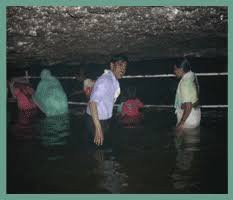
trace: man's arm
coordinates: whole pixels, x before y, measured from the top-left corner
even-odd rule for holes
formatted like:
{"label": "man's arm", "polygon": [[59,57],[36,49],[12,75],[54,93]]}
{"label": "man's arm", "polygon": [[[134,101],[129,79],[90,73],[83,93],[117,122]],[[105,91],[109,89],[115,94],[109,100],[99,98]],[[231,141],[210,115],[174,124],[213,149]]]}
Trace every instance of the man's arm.
{"label": "man's arm", "polygon": [[104,136],[102,130],[102,129],[98,116],[98,112],[96,102],[92,101],[91,100],[88,104],[90,109],[90,111],[92,118],[95,128],[95,132],[94,143],[97,145],[101,145],[103,144]]}

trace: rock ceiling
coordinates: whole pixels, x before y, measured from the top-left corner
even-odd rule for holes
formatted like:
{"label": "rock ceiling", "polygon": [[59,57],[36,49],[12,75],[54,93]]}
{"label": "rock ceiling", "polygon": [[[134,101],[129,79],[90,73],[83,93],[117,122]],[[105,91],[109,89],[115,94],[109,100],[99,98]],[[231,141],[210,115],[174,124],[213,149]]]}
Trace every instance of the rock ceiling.
{"label": "rock ceiling", "polygon": [[7,61],[9,66],[24,66],[28,64],[39,63],[50,65],[62,63],[72,64],[73,63],[107,63],[112,54],[125,53],[132,61],[179,57],[186,55],[191,55],[197,57],[206,57],[227,56],[227,38],[228,34],[227,19],[227,7],[121,7],[7,7]]}

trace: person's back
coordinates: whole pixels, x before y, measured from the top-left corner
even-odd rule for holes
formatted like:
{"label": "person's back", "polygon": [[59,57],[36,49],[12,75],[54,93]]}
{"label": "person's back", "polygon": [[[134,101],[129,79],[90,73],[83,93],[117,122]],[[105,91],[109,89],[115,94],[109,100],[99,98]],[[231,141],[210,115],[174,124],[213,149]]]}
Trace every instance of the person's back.
{"label": "person's back", "polygon": [[141,114],[139,110],[141,108],[144,106],[142,102],[138,99],[137,98],[133,99],[128,99],[125,103],[124,101],[122,109],[122,113],[123,117],[125,115],[131,117],[139,117]]}
{"label": "person's back", "polygon": [[18,107],[20,111],[25,111],[32,110],[37,108],[36,104],[34,103],[32,99],[32,95],[34,94],[34,90],[30,85],[30,83],[23,79],[12,78],[12,80],[8,82],[8,86],[12,95],[13,98],[16,98]]}
{"label": "person's back", "polygon": [[13,89],[13,94],[16,98],[17,100],[18,108],[22,111],[30,110],[35,109],[37,108],[36,104],[32,101],[31,97],[34,91],[33,89],[28,86],[25,87],[27,88],[23,88],[15,87]]}
{"label": "person's back", "polygon": [[127,100],[123,103],[121,116],[121,120],[124,125],[134,125],[139,124],[139,121],[140,123],[142,119],[142,115],[140,111],[140,108],[143,108],[144,106],[142,102],[137,98],[136,97],[136,88],[134,87],[129,87],[127,90]]}
{"label": "person's back", "polygon": [[53,76],[51,75],[49,70],[45,69],[41,71],[41,80],[38,85],[35,94],[33,97],[34,102],[36,103],[41,110],[43,112],[48,116],[52,116],[64,114],[68,112],[68,102],[67,97],[60,82]]}

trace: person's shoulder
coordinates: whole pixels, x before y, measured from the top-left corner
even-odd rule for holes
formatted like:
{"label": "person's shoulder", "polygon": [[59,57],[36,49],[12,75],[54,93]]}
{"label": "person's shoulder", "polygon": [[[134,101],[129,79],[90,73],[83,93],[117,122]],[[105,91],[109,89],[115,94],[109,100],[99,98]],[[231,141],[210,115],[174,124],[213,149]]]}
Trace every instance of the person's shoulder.
{"label": "person's shoulder", "polygon": [[96,84],[98,84],[105,83],[110,84],[112,80],[110,75],[108,74],[104,74],[102,75],[97,79]]}
{"label": "person's shoulder", "polygon": [[131,100],[131,104],[136,104],[134,105],[142,104],[142,102],[137,98]]}
{"label": "person's shoulder", "polygon": [[182,80],[180,85],[182,86],[180,87],[188,87],[193,84],[193,81],[189,79],[184,79],[185,80]]}
{"label": "person's shoulder", "polygon": [[140,102],[141,104],[141,100],[139,98],[135,98],[136,103],[137,102]]}
{"label": "person's shoulder", "polygon": [[124,103],[129,104],[135,103],[134,102],[134,100],[133,99],[129,99]]}

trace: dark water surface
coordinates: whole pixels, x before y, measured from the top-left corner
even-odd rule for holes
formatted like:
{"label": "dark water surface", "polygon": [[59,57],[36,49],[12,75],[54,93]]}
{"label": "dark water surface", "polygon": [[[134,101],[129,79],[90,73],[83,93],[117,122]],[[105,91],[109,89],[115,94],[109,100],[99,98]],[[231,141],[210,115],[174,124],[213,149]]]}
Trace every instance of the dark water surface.
{"label": "dark water surface", "polygon": [[172,109],[157,110],[145,110],[145,118],[143,124],[136,128],[125,128],[119,125],[113,118],[111,131],[106,139],[104,148],[97,149],[87,146],[85,126],[83,116],[79,115],[77,108],[72,108],[69,115],[49,118],[45,118],[40,112],[28,117],[17,112],[16,105],[10,103],[8,107],[7,146],[7,193],[161,193],[165,194],[172,193],[227,193],[227,109],[202,109],[202,121],[200,129],[176,134],[172,130],[176,120]]}

